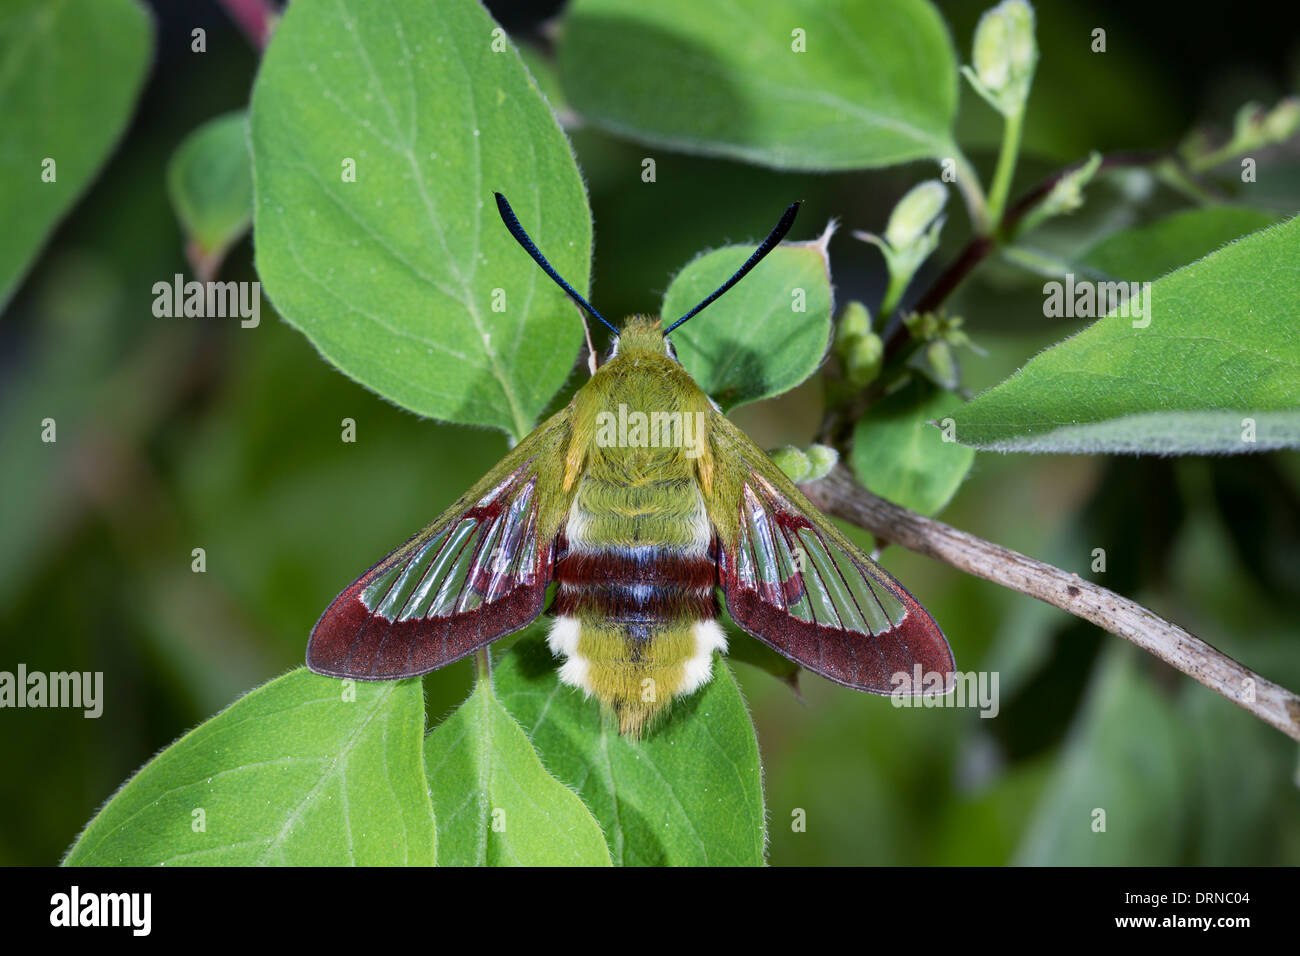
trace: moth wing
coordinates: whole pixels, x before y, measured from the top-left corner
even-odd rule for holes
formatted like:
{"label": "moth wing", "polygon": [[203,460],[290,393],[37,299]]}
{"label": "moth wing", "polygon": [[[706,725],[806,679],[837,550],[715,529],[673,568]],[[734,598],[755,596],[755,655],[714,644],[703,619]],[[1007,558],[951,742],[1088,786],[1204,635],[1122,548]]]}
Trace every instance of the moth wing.
{"label": "moth wing", "polygon": [[719,534],[718,578],[730,617],[745,631],[807,669],[843,685],[878,694],[890,694],[899,687],[893,676],[904,673],[911,682],[918,664],[923,675],[937,673],[946,688],[955,665],[949,644],[934,619],[893,577],[859,549],[805,498],[791,480],[732,423],[719,414],[714,416],[712,437],[716,454],[743,462],[738,486],[715,498],[714,507],[734,507],[738,513],[710,515]]}
{"label": "moth wing", "polygon": [[320,674],[366,680],[392,680],[419,675],[446,665],[499,638],[523,628],[541,614],[551,577],[556,538],[572,497],[563,490],[564,457],[571,431],[567,407],[532,432],[480,481],[433,522],[371,568],[336,597],[314,626],[307,648],[307,667]]}

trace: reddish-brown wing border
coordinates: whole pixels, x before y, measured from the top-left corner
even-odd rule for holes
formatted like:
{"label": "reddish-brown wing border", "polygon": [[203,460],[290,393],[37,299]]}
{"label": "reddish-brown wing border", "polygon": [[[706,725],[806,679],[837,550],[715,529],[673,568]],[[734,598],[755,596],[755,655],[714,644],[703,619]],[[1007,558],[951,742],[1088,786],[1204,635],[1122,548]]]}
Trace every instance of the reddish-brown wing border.
{"label": "reddish-brown wing border", "polygon": [[[772,527],[788,530],[807,529],[848,558],[849,566],[836,568],[845,575],[856,573],[897,599],[903,614],[892,626],[876,631],[851,630],[803,620],[788,613],[784,601],[807,586],[803,581],[784,581],[780,593],[767,594],[763,581],[746,587],[737,574],[737,551],[745,521],[737,520],[731,540],[720,540],[717,577],[731,618],[743,630],[807,669],[841,685],[877,694],[916,693],[941,688],[950,689],[955,671],[954,657],[945,636],[930,614],[896,579],[867,556],[814,507],[779,468],[731,423],[719,416],[715,420],[720,448],[737,455],[750,470],[734,505],[738,510],[756,499],[764,509]],[[924,685],[917,685],[918,668]]]}
{"label": "reddish-brown wing border", "polygon": [[[307,664],[314,671],[331,676],[368,680],[392,680],[424,674],[459,659],[490,642],[523,628],[542,613],[554,555],[554,539],[542,542],[532,535],[533,555],[524,557],[524,571],[506,584],[497,597],[469,611],[442,616],[392,620],[366,606],[362,596],[371,583],[411,560],[421,545],[442,529],[472,522],[486,526],[508,512],[516,494],[526,493],[536,480],[529,480],[524,466],[511,477],[512,484],[492,500],[440,518],[425,531],[375,565],[335,598],[314,627],[308,646]],[[471,564],[468,581],[483,580],[483,556],[466,555]],[[537,515],[529,516],[535,529]]]}

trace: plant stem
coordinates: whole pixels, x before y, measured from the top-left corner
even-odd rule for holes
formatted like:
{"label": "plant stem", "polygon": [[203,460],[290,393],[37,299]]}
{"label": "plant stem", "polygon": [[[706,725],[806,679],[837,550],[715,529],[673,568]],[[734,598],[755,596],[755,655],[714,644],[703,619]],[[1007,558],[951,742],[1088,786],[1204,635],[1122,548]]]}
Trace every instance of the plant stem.
{"label": "plant stem", "polygon": [[885,540],[935,559],[957,569],[1046,602],[1124,638],[1167,663],[1296,740],[1300,740],[1300,696],[1251,671],[1187,631],[1133,601],[1078,576],[898,506],[866,491],[841,464],[822,480],[802,486],[809,498],[825,512],[850,522]]}
{"label": "plant stem", "polygon": [[956,183],[963,196],[972,226],[972,232],[981,234],[987,231],[991,223],[987,202],[977,173],[968,159],[955,146],[953,158],[956,175]]}
{"label": "plant stem", "polygon": [[[1000,237],[1008,234],[1025,215],[1048,195],[1059,180],[1079,165],[1075,164],[1048,177],[1031,189],[1004,212],[998,228],[992,235],[978,234],[972,237],[955,260],[939,276],[918,301],[913,311],[920,313],[935,311],[974,269],[998,247]],[[1164,153],[1130,151],[1111,154],[1104,157],[1098,169],[1153,166],[1167,157]],[[885,337],[885,362],[902,351],[910,336],[910,332],[902,322],[892,325]]]}
{"label": "plant stem", "polygon": [[483,647],[475,652],[476,672],[476,681],[490,680],[491,674],[491,661],[488,647]]}
{"label": "plant stem", "polygon": [[1003,213],[1008,196],[1018,156],[1022,134],[1024,111],[1023,109],[1005,117],[1002,140],[996,168],[991,185],[988,202],[989,228],[994,229],[1000,228]]}
{"label": "plant stem", "polygon": [[911,279],[911,275],[901,275],[891,270],[888,285],[879,307],[877,314],[881,316],[891,316],[897,306]]}
{"label": "plant stem", "polygon": [[1195,202],[1202,205],[1216,205],[1221,201],[1187,175],[1175,160],[1171,157],[1155,165],[1155,173],[1161,182]]}

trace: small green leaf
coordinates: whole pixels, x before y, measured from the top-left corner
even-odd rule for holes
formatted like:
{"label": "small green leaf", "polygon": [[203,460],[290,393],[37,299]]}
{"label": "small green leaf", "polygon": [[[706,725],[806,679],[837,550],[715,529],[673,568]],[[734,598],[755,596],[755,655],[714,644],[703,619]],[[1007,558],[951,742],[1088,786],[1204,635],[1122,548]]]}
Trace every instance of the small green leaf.
{"label": "small green leaf", "polygon": [[0,157],[0,223],[0,309],[7,302],[53,228],[82,195],[124,131],[145,77],[152,45],[152,21],[143,7],[134,0],[12,0],[0,15],[0,130],[4,131]]}
{"label": "small green leaf", "polygon": [[215,275],[227,251],[247,231],[252,221],[253,186],[245,115],[241,110],[205,122],[187,137],[173,155],[167,170],[167,183],[170,199],[187,237],[187,256],[201,278],[206,280]]}
{"label": "small green leaf", "polygon": [[600,827],[577,795],[548,773],[521,727],[502,705],[489,680],[480,680],[473,693],[453,715],[437,726],[426,739],[425,752],[429,785],[438,820],[440,861],[444,865],[610,866],[609,854]]}
{"label": "small green leaf", "polygon": [[69,865],[432,865],[435,861],[435,826],[422,767],[423,699],[420,680],[385,683],[340,682],[300,668],[256,689],[167,748],[142,768],[105,806],[84,830],[64,861]]}
{"label": "small green leaf", "polygon": [[1078,334],[1032,359],[1023,369],[955,412],[957,441],[979,448],[1003,451],[1086,453],[1139,452],[1164,454],[1239,453],[1300,446],[1300,328],[1294,318],[1300,294],[1300,222],[1299,218],[1252,234],[1152,283],[1141,316],[1125,315],[1118,309]]}
{"label": "small green leaf", "polygon": [[1123,230],[1097,243],[1081,257],[1082,264],[1105,275],[1130,281],[1151,281],[1205,256],[1233,241],[1277,222],[1275,216],[1250,207],[1212,206],[1181,211],[1154,222]]}
{"label": "small green leaf", "polygon": [[933,424],[949,417],[963,402],[956,396],[917,376],[907,385],[876,404],[855,427],[851,461],[858,478],[872,492],[905,507],[926,515],[936,514],[949,502],[967,475],[974,457],[974,450],[952,441],[945,441],[942,429]]}
{"label": "small green leaf", "polygon": [[493,676],[503,703],[519,720],[549,768],[561,780],[577,791],[602,825],[615,865],[761,865],[764,861],[765,821],[757,740],[750,717],[732,675],[721,658],[715,658],[713,679],[703,690],[673,703],[668,718],[635,744],[622,737],[602,716],[597,702],[557,680],[557,664],[539,633],[521,639],[500,661]]}
{"label": "small green leaf", "polygon": [[571,104],[581,115],[609,129],[655,145],[726,156],[780,168],[825,169],[867,168],[955,154],[950,132],[957,105],[955,54],[944,21],[926,0],[880,0],[867,4],[792,4],[778,0],[660,0],[574,0],[567,13],[560,51],[561,78]]}
{"label": "small green leaf", "polygon": [[[726,411],[742,404],[776,396],[799,385],[819,368],[830,342],[832,295],[826,245],[829,233],[814,242],[786,243],[773,250],[745,279],[671,335],[680,360],[699,385]],[[728,279],[753,253],[754,245],[732,245],[708,252],[691,261],[674,279],[666,292],[662,309],[665,327],[695,306]]]}
{"label": "small green leaf", "polygon": [[1180,862],[1182,830],[1188,819],[1182,743],[1185,728],[1170,701],[1143,675],[1136,650],[1115,644],[1102,656],[1085,709],[1024,832],[1015,862],[1026,865],[1170,865]]}
{"label": "small green leaf", "polygon": [[306,334],[328,360],[381,395],[415,412],[448,421],[498,427],[521,439],[570,372],[583,335],[576,309],[516,243],[499,219],[492,192],[503,192],[542,251],[576,289],[587,289],[592,229],[583,184],[563,133],[513,48],[495,53],[494,22],[474,0],[394,0],[381,4],[359,0],[294,0],[270,43],[255,85],[250,118],[254,168],[256,265],[268,294],[282,315]]}

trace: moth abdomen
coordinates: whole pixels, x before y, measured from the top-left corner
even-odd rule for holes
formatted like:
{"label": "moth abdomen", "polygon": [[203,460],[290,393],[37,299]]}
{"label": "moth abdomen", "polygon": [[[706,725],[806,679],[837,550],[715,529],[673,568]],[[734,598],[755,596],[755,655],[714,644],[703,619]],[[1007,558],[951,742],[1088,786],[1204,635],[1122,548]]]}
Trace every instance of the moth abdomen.
{"label": "moth abdomen", "polygon": [[560,671],[561,680],[595,695],[613,713],[623,734],[638,735],[674,696],[689,693],[710,680],[713,650],[725,649],[725,641],[717,624],[716,567],[709,555],[650,545],[633,548],[618,547],[569,551],[555,564],[557,591],[553,611],[557,616],[549,641],[553,653],[567,658]]}
{"label": "moth abdomen", "polygon": [[587,553],[569,552],[556,563],[555,576],[558,587],[553,610],[555,614],[600,617],[617,622],[663,623],[678,620],[712,619],[717,616],[715,564],[706,556],[685,554],[655,547],[643,547]]}

